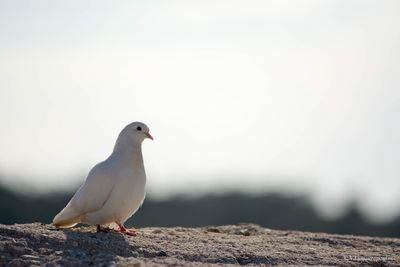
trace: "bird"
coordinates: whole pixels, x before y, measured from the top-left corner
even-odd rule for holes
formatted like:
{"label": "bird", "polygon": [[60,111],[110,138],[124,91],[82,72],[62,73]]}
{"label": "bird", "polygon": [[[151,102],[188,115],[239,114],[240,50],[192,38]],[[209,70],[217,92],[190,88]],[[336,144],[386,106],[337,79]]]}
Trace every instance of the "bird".
{"label": "bird", "polygon": [[147,125],[141,122],[133,122],[124,127],[117,139],[111,154],[107,159],[95,165],[90,171],[85,181],[80,187],[65,207],[53,218],[53,225],[58,228],[70,228],[80,223],[92,225],[96,225],[97,232],[110,232],[112,224],[117,226],[115,231],[131,236],[136,236],[138,231],[126,229],[124,224],[141,206],[145,198],[145,194],[146,176],[142,152],[142,143],[147,138],[153,140],[152,136]]}

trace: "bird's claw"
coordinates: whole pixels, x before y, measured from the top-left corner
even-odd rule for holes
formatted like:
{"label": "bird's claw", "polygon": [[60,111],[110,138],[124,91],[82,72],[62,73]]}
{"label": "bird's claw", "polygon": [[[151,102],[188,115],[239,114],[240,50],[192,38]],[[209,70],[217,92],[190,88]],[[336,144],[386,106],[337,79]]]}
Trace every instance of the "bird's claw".
{"label": "bird's claw", "polygon": [[121,233],[131,236],[137,236],[138,234],[138,232],[134,230],[128,230],[124,231],[121,231]]}
{"label": "bird's claw", "polygon": [[125,228],[122,224],[118,224],[119,229],[118,230],[112,229],[105,227],[100,226],[102,225],[97,225],[97,229],[96,227],[97,232],[108,233],[111,231],[118,232],[122,234],[124,234],[130,236],[136,236],[138,235],[138,231],[134,230],[129,230]]}
{"label": "bird's claw", "polygon": [[125,228],[122,224],[118,224],[119,228],[119,232],[123,234],[125,234],[131,236],[137,236],[138,234],[139,233],[135,230],[129,230]]}

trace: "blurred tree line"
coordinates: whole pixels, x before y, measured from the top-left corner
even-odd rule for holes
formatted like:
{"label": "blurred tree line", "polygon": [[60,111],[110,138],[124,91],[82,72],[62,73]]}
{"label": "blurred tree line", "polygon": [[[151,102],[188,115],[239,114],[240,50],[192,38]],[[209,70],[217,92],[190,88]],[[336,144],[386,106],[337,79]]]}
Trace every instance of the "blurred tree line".
{"label": "blurred tree line", "polygon": [[[232,193],[224,195],[207,195],[195,198],[175,197],[164,200],[155,200],[148,196],[142,207],[127,223],[128,226],[142,227],[149,226],[177,226],[194,227],[198,226],[232,224],[247,222],[255,223],[271,229],[309,231],[361,235],[377,236],[400,237],[400,216],[389,222],[378,224],[374,224],[365,219],[357,208],[355,204],[351,204],[346,212],[342,217],[332,220],[321,217],[316,211],[306,196],[285,196],[275,193],[255,196],[236,193]],[[55,193],[44,195],[26,195],[0,186],[0,223],[5,224],[36,222],[50,223],[56,213],[60,211],[67,203],[73,194],[72,192]]]}

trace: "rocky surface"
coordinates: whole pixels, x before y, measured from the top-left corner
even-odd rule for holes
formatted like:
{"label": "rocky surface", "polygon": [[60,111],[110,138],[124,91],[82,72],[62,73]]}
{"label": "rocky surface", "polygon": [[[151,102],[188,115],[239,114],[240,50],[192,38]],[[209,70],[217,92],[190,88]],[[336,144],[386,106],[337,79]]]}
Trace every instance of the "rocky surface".
{"label": "rocky surface", "polygon": [[32,224],[0,225],[0,266],[150,266],[205,266],[255,265],[259,266],[280,265],[302,266],[306,265],[375,266],[400,266],[400,239],[388,238],[379,238],[290,231],[278,231],[262,228],[256,225],[248,224],[198,228],[145,228],[139,229],[139,235],[135,237],[126,236],[118,233],[95,233],[94,227],[82,227],[66,230],[59,230],[50,225],[36,223]]}

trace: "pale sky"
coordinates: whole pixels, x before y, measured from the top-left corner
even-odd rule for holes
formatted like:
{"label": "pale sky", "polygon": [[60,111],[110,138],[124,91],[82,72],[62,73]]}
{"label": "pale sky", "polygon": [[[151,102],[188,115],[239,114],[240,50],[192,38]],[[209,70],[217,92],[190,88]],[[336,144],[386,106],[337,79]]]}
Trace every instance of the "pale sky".
{"label": "pale sky", "polygon": [[324,212],[333,213],[352,197],[358,198],[363,209],[373,218],[387,218],[400,210],[400,28],[400,1],[231,1],[0,1],[0,175],[3,182],[47,190],[80,184],[92,166],[109,155],[120,130],[131,121],[144,121],[150,128],[155,142],[145,141],[143,147],[148,178],[149,192],[156,196],[185,192],[223,192],[236,189],[258,192],[277,190],[308,193]]}

